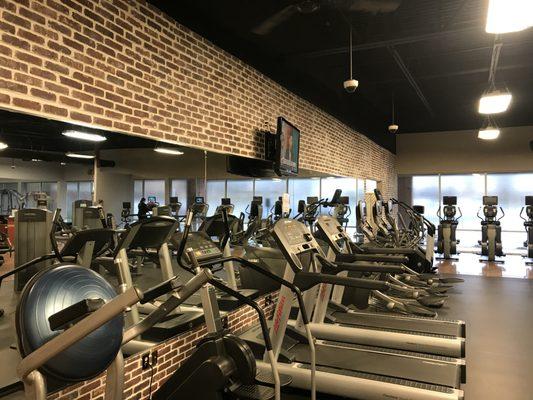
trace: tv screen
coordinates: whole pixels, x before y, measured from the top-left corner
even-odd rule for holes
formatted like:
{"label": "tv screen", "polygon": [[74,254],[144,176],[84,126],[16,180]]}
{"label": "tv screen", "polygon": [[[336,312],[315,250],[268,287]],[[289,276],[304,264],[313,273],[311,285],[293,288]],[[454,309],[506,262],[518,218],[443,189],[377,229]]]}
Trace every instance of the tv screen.
{"label": "tv screen", "polygon": [[280,175],[294,175],[298,174],[299,164],[299,154],[300,132],[297,128],[282,117],[278,117],[277,128],[277,141],[276,172]]}

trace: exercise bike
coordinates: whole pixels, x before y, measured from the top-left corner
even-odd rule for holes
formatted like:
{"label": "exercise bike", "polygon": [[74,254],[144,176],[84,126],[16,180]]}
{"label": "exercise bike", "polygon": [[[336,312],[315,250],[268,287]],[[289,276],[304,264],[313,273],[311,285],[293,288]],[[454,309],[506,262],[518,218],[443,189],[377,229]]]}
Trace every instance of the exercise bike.
{"label": "exercise bike", "polygon": [[[503,263],[503,260],[496,260],[496,256],[500,257],[504,256],[501,238],[501,226],[500,221],[505,215],[502,207],[498,207],[498,196],[483,196],[483,209],[484,219],[479,214],[480,210],[478,210],[477,216],[481,221],[481,225],[482,239],[478,242],[481,246],[481,255],[488,257],[485,259],[480,259],[481,262],[488,261]],[[502,216],[497,219],[498,212],[498,208],[500,209]]]}
{"label": "exercise bike", "polygon": [[[457,245],[459,242],[456,237],[456,232],[459,220],[462,216],[462,213],[459,207],[456,207],[457,203],[457,196],[443,196],[443,208],[439,207],[437,214],[439,220],[437,244],[437,253],[442,254],[442,257],[436,257],[437,260],[449,260],[458,261],[458,259],[451,256],[458,254],[457,249]],[[461,214],[456,218],[457,211]]]}
{"label": "exercise bike", "polygon": [[[531,266],[533,265],[533,196],[525,196],[525,207],[521,207],[520,216],[524,221],[524,227],[526,231],[527,235],[527,240],[523,243],[527,250],[526,257],[529,261],[526,261],[526,265]],[[523,217],[524,209],[527,218]]]}

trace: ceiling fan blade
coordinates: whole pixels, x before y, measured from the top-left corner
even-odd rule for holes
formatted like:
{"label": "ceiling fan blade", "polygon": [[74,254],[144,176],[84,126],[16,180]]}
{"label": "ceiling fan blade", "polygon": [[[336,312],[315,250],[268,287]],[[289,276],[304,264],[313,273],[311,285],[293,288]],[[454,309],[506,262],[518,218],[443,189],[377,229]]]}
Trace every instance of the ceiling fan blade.
{"label": "ceiling fan blade", "polygon": [[258,25],[252,29],[252,32],[257,35],[265,35],[269,34],[272,30],[287,20],[291,17],[297,12],[297,8],[293,5],[289,5],[278,12],[274,14]]}

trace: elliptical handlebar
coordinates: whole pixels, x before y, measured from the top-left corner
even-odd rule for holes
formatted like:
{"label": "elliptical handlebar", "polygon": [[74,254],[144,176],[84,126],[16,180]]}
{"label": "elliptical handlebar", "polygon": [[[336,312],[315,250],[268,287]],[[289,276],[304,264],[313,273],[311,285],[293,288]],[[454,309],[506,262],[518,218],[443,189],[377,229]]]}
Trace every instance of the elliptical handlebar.
{"label": "elliptical handlebar", "polygon": [[460,215],[456,218],[457,222],[460,218],[462,218],[463,215],[460,207],[457,207],[457,209]]}
{"label": "elliptical handlebar", "polygon": [[188,266],[184,264],[182,260],[185,249],[187,238],[189,234],[192,223],[194,216],[193,210],[189,208],[186,215],[185,219],[185,223],[181,241],[177,253],[177,261],[180,266],[190,272],[194,272]]}
{"label": "elliptical handlebar", "polygon": [[434,233],[435,231],[435,225],[425,217],[417,212],[410,206],[404,202],[400,201],[397,199],[391,197],[390,199],[393,203],[394,204],[398,204],[396,205],[400,206],[406,210],[410,210],[414,214],[419,216],[427,227]]}
{"label": "elliptical handlebar", "polygon": [[500,206],[499,208],[502,213],[502,216],[501,217],[496,220],[499,221],[503,218],[505,217],[505,213],[502,207]]}
{"label": "elliptical handlebar", "polygon": [[64,261],[59,250],[59,249],[56,238],[55,237],[55,233],[57,229],[57,227],[61,227],[62,218],[61,215],[61,210],[60,208],[56,208],[54,212],[52,223],[52,228],[50,231],[49,236],[53,252],[55,256],[58,260],[59,262],[63,262]]}

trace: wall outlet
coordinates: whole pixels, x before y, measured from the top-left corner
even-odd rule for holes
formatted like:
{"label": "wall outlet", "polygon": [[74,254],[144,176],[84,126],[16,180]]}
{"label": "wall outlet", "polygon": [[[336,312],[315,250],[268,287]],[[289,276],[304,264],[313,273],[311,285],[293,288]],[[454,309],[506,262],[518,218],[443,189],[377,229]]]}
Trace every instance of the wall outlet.
{"label": "wall outlet", "polygon": [[158,361],[158,354],[157,350],[154,350],[151,354],[151,365],[152,367],[156,365]]}
{"label": "wall outlet", "polygon": [[145,370],[149,368],[150,366],[150,354],[148,353],[142,355],[141,362],[142,370]]}
{"label": "wall outlet", "polygon": [[265,307],[267,307],[273,304],[273,302],[272,295],[270,294],[265,297]]}

